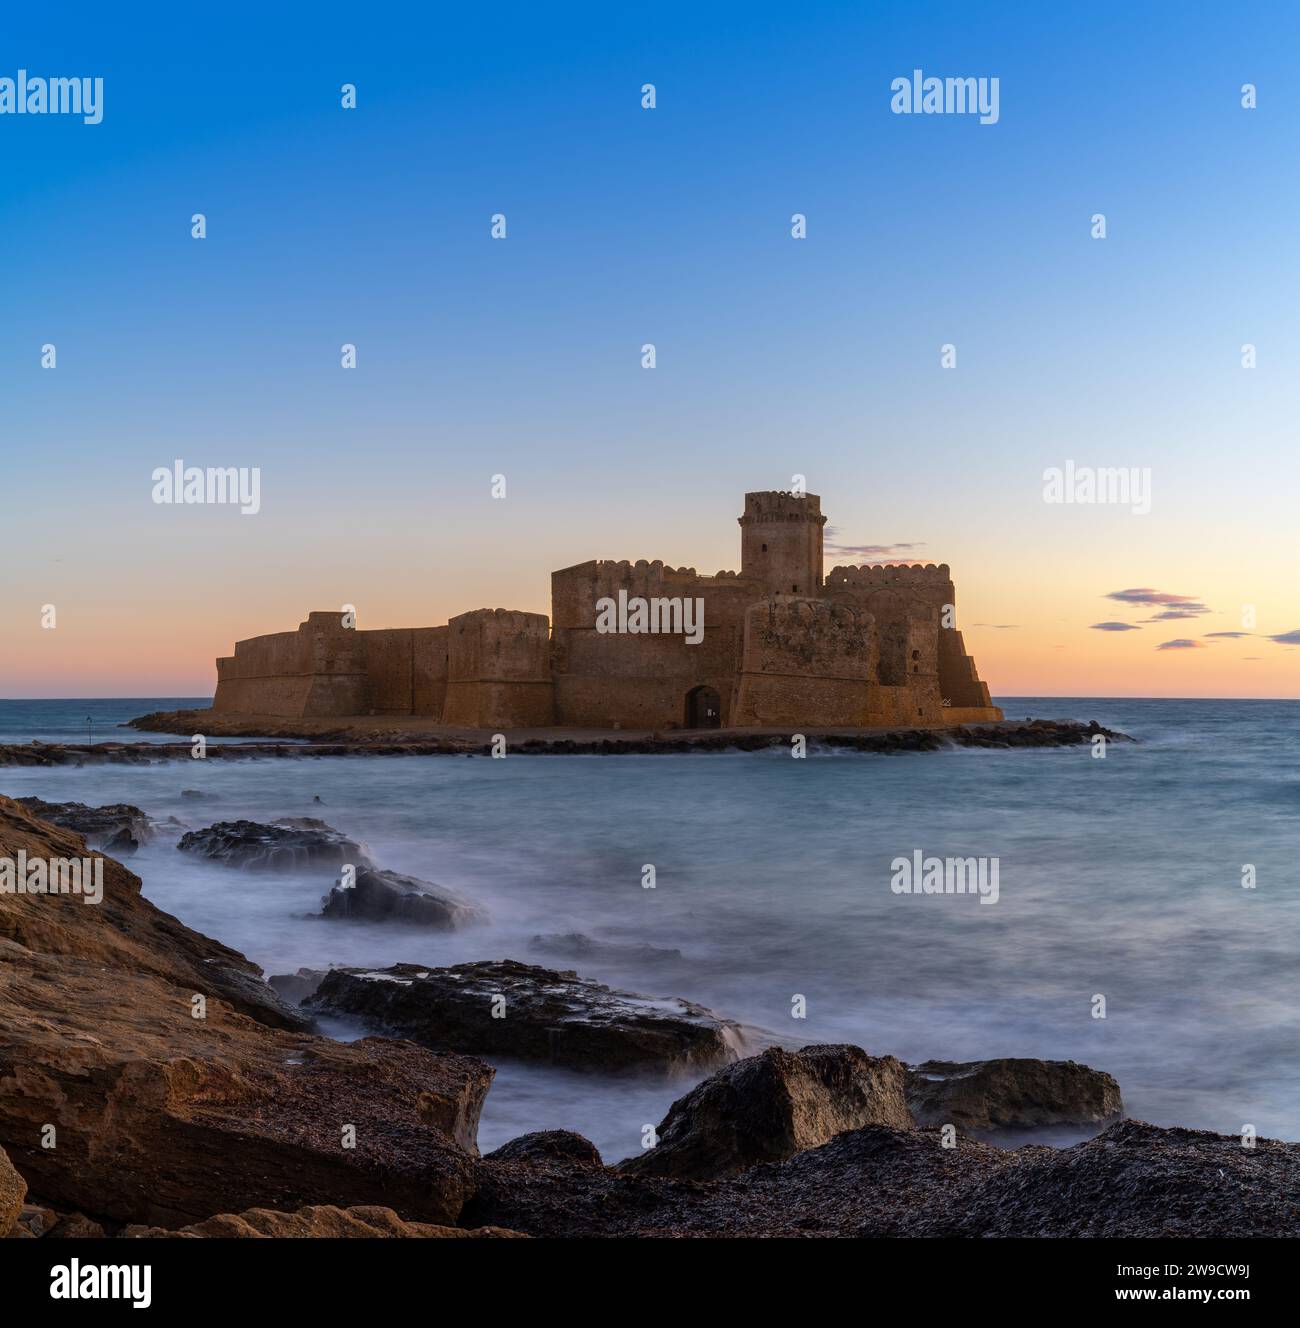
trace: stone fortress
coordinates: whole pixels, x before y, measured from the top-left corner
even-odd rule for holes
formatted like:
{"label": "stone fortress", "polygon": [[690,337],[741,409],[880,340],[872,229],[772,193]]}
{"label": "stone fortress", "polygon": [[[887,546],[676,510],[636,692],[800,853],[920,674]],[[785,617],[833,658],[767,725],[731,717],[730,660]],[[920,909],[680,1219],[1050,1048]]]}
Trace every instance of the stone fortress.
{"label": "stone fortress", "polygon": [[[823,516],[817,495],[767,491],[746,494],[741,526],[741,569],[704,576],[658,562],[590,561],[552,573],[552,614],[482,608],[453,617],[446,626],[363,630],[348,626],[341,612],[311,612],[297,630],[239,641],[232,656],[218,659],[214,711],[227,714],[306,718],[415,715],[444,726],[496,730],[556,727],[590,729],[933,727],[1002,719],[954,626],[955,591],[948,566],[840,566],[823,576]],[[694,610],[702,630],[683,631],[683,607]]]}

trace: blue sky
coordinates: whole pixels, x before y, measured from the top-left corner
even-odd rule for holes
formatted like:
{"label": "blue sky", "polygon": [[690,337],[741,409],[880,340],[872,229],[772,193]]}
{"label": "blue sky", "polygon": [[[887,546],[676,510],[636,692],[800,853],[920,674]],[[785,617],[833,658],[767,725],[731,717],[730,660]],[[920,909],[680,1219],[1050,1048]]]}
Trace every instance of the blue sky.
{"label": "blue sky", "polygon": [[[0,382],[5,476],[23,494],[0,611],[26,632],[32,602],[60,599],[87,632],[54,669],[70,679],[95,644],[115,659],[106,691],[134,676],[120,655],[124,621],[158,642],[158,662],[138,672],[141,691],[201,692],[233,638],[293,626],[311,608],[357,601],[368,626],[434,621],[484,603],[545,610],[549,570],[596,555],[735,567],[740,494],[805,474],[846,544],[913,542],[925,560],[951,561],[974,621],[1022,621],[1038,645],[990,638],[995,691],[1117,691],[1116,680],[1141,667],[1140,693],[1255,694],[1258,670],[1160,658],[1154,642],[1087,637],[1108,591],[1147,584],[1231,609],[1250,599],[1278,634],[1300,626],[1297,571],[1297,94],[1298,12],[1274,5],[698,5],[313,8],[288,18],[245,5],[204,11],[136,6],[130,23],[89,5],[0,17],[0,72],[104,77],[104,123],[0,115]],[[1065,458],[1153,467],[1159,497],[1150,519],[1043,508],[1040,472]],[[161,512],[149,503],[148,472],[172,460],[263,467],[264,514],[243,525],[228,512]],[[914,70],[1000,78],[1000,121],[890,114],[890,80]],[[1,694],[39,686],[53,642],[30,638]],[[1273,665],[1300,656],[1269,643],[1266,694],[1296,695]],[[507,474],[510,500],[490,503],[488,476]],[[1259,370],[1238,367],[1241,343],[1259,345]],[[39,370],[43,342],[58,344],[58,371]],[[958,346],[958,370],[938,369],[940,344]],[[341,343],[358,346],[358,370],[339,370]],[[808,240],[790,239],[791,213],[808,215]],[[1259,85],[1259,109],[1240,108],[1242,83]],[[1108,239],[1089,239],[1089,217],[1107,214]],[[488,238],[494,212],[506,213],[509,239]],[[342,83],[357,84],[357,110],[339,108]],[[207,214],[208,239],[190,238],[193,212]],[[654,372],[639,367],[644,341],[659,350]],[[640,108],[642,83],[656,84],[657,109]]]}

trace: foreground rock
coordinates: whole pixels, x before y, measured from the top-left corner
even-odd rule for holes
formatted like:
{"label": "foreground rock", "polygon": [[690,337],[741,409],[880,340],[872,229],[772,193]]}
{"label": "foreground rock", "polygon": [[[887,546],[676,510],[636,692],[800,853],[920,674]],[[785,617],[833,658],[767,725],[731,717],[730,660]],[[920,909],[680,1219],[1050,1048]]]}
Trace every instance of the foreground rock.
{"label": "foreground rock", "polygon": [[1123,1111],[1119,1083],[1109,1074],[1077,1063],[1020,1058],[1010,1058],[966,1063],[928,1061],[907,1070],[907,1101],[919,1124],[953,1124],[967,1131],[985,1131],[1008,1128],[1029,1128],[1058,1125],[1090,1125],[1116,1119]]}
{"label": "foreground rock", "polygon": [[371,866],[370,859],[361,844],[316,818],[281,818],[267,825],[245,820],[223,822],[183,835],[178,845],[179,850],[230,866],[256,871],[290,871],[326,866],[336,868],[347,864]]}
{"label": "foreground rock", "polygon": [[1300,1144],[1258,1139],[1253,1148],[1243,1148],[1240,1136],[1157,1126],[1125,1119],[1090,1140],[1066,1149],[1027,1146],[1012,1154],[1015,1164],[990,1177],[945,1218],[942,1235],[1096,1237],[1295,1237],[1300,1186]]}
{"label": "foreground rock", "polygon": [[1037,1146],[1005,1151],[959,1133],[955,1147],[945,1147],[939,1127],[897,1130],[875,1125],[839,1134],[830,1142],[773,1165],[754,1168],[728,1180],[686,1181],[637,1175],[565,1159],[518,1161],[489,1157],[479,1161],[477,1191],[462,1212],[462,1225],[500,1225],[535,1236],[1046,1237],[1293,1237],[1300,1180],[1300,1145],[1260,1140],[1254,1149],[1243,1149],[1239,1138],[1124,1121],[1085,1143],[1061,1150]]}
{"label": "foreground rock", "polygon": [[491,1159],[505,1161],[561,1161],[599,1166],[604,1165],[597,1147],[582,1135],[566,1130],[550,1130],[530,1133],[512,1139],[486,1156]]}
{"label": "foreground rock", "polygon": [[657,999],[609,988],[570,971],[556,971],[503,959],[433,969],[403,963],[383,970],[335,969],[327,973],[305,1006],[311,1011],[356,1017],[373,1028],[394,1032],[436,1049],[545,1061],[558,1066],[614,1072],[637,1069],[679,1072],[709,1070],[739,1058],[746,1044],[742,1028],[705,1008],[677,998]]}
{"label": "foreground rock", "polygon": [[33,796],[15,800],[36,817],[61,827],[73,830],[82,835],[89,846],[118,857],[131,855],[152,837],[148,818],[140,808],[127,804],[115,804],[93,807],[78,802],[52,803]]}
{"label": "foreground rock", "polygon": [[450,1226],[404,1221],[390,1208],[374,1206],[355,1206],[348,1208],[322,1205],[304,1207],[292,1213],[255,1209],[237,1215],[224,1214],[175,1230],[135,1225],[126,1227],[118,1234],[123,1238],[252,1238],[256,1239],[279,1238],[367,1238],[372,1239],[523,1238],[521,1233],[491,1227],[469,1230]]}
{"label": "foreground rock", "polygon": [[721,1070],[674,1103],[657,1130],[658,1144],[618,1165],[630,1174],[710,1179],[733,1175],[758,1164],[777,1162],[824,1143],[843,1132],[872,1124],[907,1130],[915,1124],[905,1101],[905,1066],[893,1057],[874,1058],[855,1046],[818,1044],[795,1052],[774,1048]]}
{"label": "foreground rock", "polygon": [[486,912],[476,904],[451,889],[392,871],[363,867],[357,870],[354,884],[350,886],[336,885],[322,901],[322,916],[327,918],[369,921],[398,921],[435,930],[447,931],[486,921]]}
{"label": "foreground rock", "polygon": [[[257,1207],[288,1211],[310,1204],[383,1204],[407,1219],[453,1225],[472,1188],[477,1120],[493,1071],[477,1060],[372,1037],[344,1044],[298,1031],[303,1019],[275,995],[245,958],[187,929],[141,897],[139,879],[111,859],[105,860],[103,904],[89,907],[79,897],[0,894],[0,1145],[35,1194],[52,1207],[119,1221],[172,1227]],[[0,856],[80,855],[86,851],[79,836],[34,819],[23,807],[0,797]],[[57,1147],[42,1147],[42,1131],[55,1126]]]}

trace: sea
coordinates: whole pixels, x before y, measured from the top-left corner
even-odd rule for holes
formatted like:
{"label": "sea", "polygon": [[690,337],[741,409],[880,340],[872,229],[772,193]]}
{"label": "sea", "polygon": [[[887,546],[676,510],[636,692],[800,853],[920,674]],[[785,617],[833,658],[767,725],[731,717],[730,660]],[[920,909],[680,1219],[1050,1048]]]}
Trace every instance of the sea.
{"label": "sea", "polygon": [[[0,769],[0,793],[62,801],[135,803],[164,826],[128,863],[157,907],[246,954],[270,975],[332,964],[433,966],[506,957],[564,968],[649,997],[681,996],[760,1029],[783,1046],[842,1041],[908,1061],[1032,1057],[1080,1061],[1116,1076],[1128,1114],[1159,1124],[1300,1139],[1300,702],[999,697],[1008,717],[1095,719],[1136,739],[1103,748],[965,749],[886,755],[819,750],[684,755],[331,758]],[[489,923],[445,936],[398,925],[324,921],[318,915],[329,873],[246,874],[177,852],[179,834],[217,821],[315,815],[367,845],[376,864],[456,888],[488,908]],[[643,1133],[694,1080],[606,1076],[503,1061],[484,1110],[479,1142],[484,1152],[525,1131],[565,1127],[589,1136],[609,1162],[640,1151]],[[0,742],[86,740],[167,739],[119,727],[136,714],[209,704],[207,697],[0,702]],[[985,904],[977,894],[898,893],[897,863],[918,854],[996,862],[998,900]],[[535,936],[567,933],[678,954],[620,953],[567,961],[538,950]],[[347,1039],[361,1031],[336,1022],[327,1031]],[[1087,1136],[1058,1130],[1054,1143]]]}

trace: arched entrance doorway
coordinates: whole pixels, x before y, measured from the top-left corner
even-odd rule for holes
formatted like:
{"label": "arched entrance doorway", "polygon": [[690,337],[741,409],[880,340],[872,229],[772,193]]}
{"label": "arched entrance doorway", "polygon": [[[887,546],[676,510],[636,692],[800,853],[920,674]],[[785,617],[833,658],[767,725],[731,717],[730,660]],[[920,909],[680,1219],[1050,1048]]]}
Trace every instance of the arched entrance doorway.
{"label": "arched entrance doorway", "polygon": [[702,684],[687,693],[685,701],[685,719],[686,727],[695,729],[720,727],[721,718],[720,697],[716,689]]}

